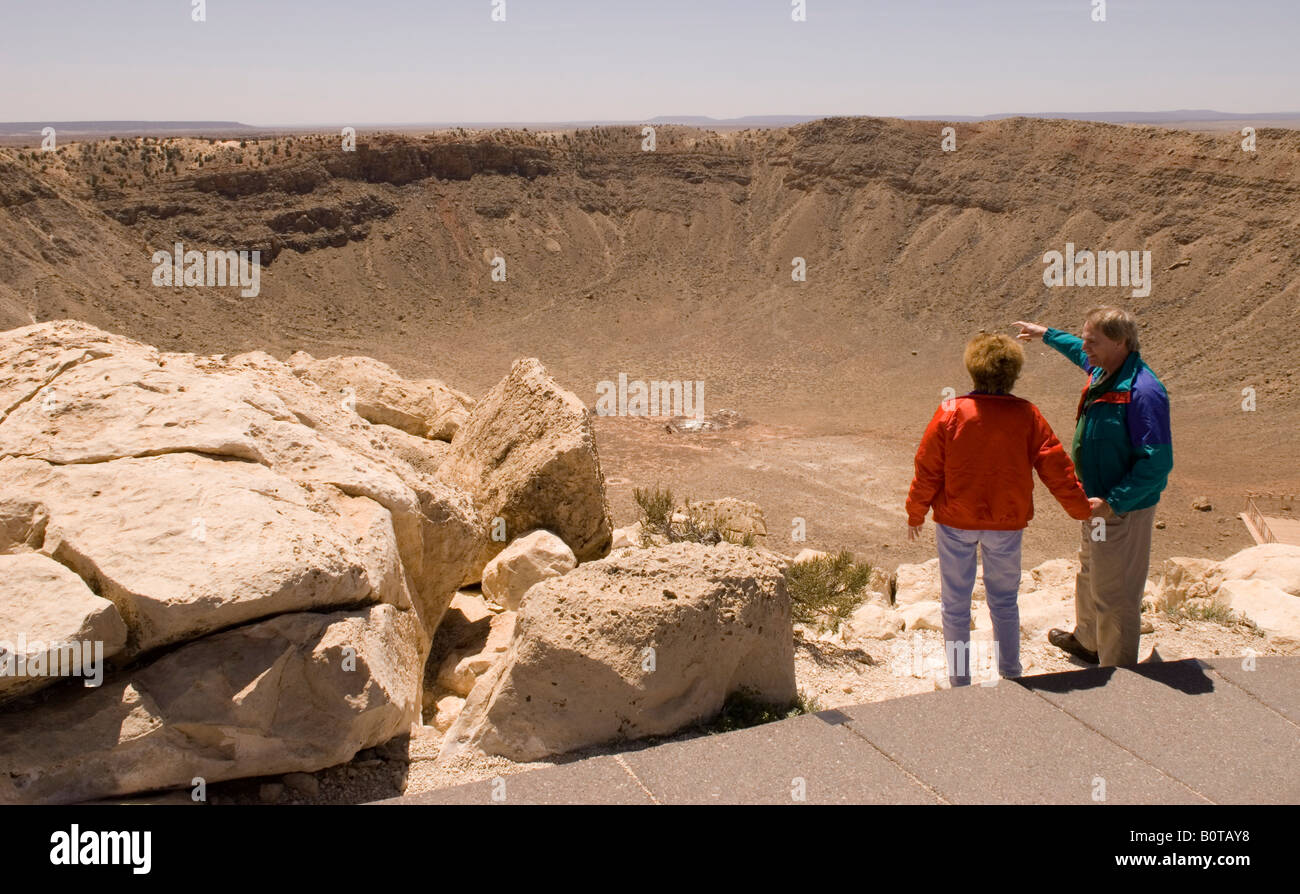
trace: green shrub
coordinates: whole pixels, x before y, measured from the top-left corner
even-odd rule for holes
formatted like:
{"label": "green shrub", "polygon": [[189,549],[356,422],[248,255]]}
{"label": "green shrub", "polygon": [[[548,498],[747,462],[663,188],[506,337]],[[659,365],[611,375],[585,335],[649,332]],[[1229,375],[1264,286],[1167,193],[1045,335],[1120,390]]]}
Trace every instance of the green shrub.
{"label": "green shrub", "polygon": [[841,551],[835,555],[818,557],[806,562],[794,563],[786,571],[786,581],[792,604],[792,617],[795,622],[809,625],[819,630],[838,631],[839,627],[863,601],[864,593],[871,579],[871,566],[866,563],[854,563],[852,553]]}
{"label": "green shrub", "polygon": [[1211,621],[1230,627],[1239,624],[1254,627],[1253,623],[1242,617],[1226,604],[1217,601],[1201,602],[1186,601],[1178,605],[1165,608],[1164,612],[1169,619],[1175,621]]}
{"label": "green shrub", "polygon": [[671,519],[674,503],[673,497],[670,490],[661,490],[656,486],[653,491],[635,488],[633,494],[634,499],[641,511],[642,545],[648,545],[651,535],[658,533],[668,536],[671,541]]}
{"label": "green shrub", "polygon": [[655,535],[663,536],[670,542],[694,542],[712,545],[725,541],[749,548],[755,547],[756,539],[752,533],[741,534],[721,528],[717,519],[692,506],[688,499],[682,519],[674,520],[675,500],[670,490],[660,489],[657,485],[653,490],[634,489],[633,497],[641,511],[641,525],[640,546],[647,547],[651,544]]}

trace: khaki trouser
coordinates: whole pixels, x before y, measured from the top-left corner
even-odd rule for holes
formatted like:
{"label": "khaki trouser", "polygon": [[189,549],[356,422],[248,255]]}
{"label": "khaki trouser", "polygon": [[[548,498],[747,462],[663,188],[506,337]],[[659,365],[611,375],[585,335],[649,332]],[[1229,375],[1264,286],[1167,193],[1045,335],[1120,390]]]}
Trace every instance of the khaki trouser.
{"label": "khaki trouser", "polygon": [[1138,662],[1141,619],[1141,603],[1149,568],[1151,539],[1156,506],[1105,517],[1104,528],[1094,525],[1095,519],[1082,522],[1082,539],[1080,551],[1080,571],[1076,579],[1076,640],[1086,648],[1099,654],[1099,665],[1108,666],[1134,664]]}

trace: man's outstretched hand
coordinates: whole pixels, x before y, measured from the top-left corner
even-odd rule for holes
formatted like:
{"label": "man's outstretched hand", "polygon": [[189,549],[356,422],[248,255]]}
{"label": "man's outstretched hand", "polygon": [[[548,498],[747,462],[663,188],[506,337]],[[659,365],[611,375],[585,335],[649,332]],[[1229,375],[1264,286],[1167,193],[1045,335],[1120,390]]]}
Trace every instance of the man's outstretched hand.
{"label": "man's outstretched hand", "polygon": [[1030,341],[1036,338],[1041,339],[1048,329],[1035,323],[1023,321],[1016,321],[1014,325],[1019,326],[1021,331],[1016,336],[1019,340],[1026,341]]}

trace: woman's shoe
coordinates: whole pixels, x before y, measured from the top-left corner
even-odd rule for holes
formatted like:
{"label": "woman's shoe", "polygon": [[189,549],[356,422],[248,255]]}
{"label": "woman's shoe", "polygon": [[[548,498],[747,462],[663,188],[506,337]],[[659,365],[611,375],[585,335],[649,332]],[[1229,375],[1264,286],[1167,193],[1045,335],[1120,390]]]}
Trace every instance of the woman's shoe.
{"label": "woman's shoe", "polygon": [[1072,632],[1068,632],[1057,628],[1052,628],[1048,633],[1047,638],[1051,644],[1084,661],[1093,664],[1099,664],[1099,657],[1096,652],[1088,650],[1081,645]]}

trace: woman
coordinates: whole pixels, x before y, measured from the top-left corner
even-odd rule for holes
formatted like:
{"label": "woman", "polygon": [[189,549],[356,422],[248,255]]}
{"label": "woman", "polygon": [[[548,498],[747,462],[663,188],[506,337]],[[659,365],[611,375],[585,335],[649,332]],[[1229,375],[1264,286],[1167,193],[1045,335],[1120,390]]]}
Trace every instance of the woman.
{"label": "woman", "polygon": [[969,341],[963,358],[976,388],[969,394],[944,401],[929,423],[915,458],[915,476],[908,494],[909,540],[917,540],[927,512],[933,507],[941,576],[942,614],[949,678],[953,686],[970,685],[970,602],[976,574],[976,546],[980,547],[1000,676],[1012,678],[1021,674],[1018,605],[1022,532],[1033,515],[1031,470],[1036,472],[1071,517],[1086,521],[1093,506],[1076,478],[1069,456],[1035,405],[1010,393],[1024,363],[1023,349],[1011,336],[982,333]]}

